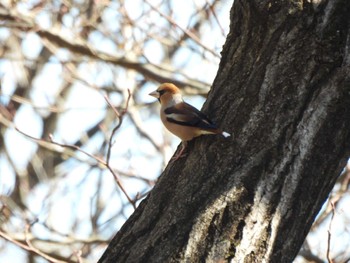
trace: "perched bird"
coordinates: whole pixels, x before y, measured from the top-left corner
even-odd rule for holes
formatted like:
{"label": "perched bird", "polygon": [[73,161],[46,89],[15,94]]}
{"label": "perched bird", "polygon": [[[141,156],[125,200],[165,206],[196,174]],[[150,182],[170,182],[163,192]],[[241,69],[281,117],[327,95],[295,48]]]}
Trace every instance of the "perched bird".
{"label": "perched bird", "polygon": [[149,95],[157,98],[161,105],[160,114],[161,119],[165,127],[172,133],[182,140],[182,147],[179,153],[172,158],[176,160],[181,157],[183,152],[186,148],[187,142],[198,136],[208,134],[221,134],[225,137],[231,136],[230,134],[221,130],[205,115],[197,109],[184,101],[180,91],[173,83],[164,83],[159,86],[157,90],[153,91]]}

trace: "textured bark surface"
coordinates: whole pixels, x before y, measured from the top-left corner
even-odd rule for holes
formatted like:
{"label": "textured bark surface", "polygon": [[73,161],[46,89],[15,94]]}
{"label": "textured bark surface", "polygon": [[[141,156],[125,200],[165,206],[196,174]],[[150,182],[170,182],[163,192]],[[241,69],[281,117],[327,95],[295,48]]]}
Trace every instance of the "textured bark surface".
{"label": "textured bark surface", "polygon": [[231,28],[222,52],[222,60],[212,89],[203,110],[225,130],[235,134],[227,140],[217,135],[197,138],[188,145],[188,156],[168,165],[152,192],[140,205],[111,242],[99,262],[223,262],[231,260],[235,262],[291,262],[296,255],[314,219],[328,195],[349,155],[350,129],[350,15],[350,0],[319,1],[317,5],[304,1],[244,1],[235,0],[231,12]]}

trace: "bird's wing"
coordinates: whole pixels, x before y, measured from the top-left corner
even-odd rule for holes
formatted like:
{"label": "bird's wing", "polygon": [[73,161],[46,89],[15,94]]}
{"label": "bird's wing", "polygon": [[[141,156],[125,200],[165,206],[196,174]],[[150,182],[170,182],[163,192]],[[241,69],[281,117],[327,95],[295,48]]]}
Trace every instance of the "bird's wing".
{"label": "bird's wing", "polygon": [[183,102],[167,108],[164,111],[165,114],[168,121],[174,123],[184,126],[197,127],[203,129],[217,129],[217,126],[204,115],[204,114],[194,107],[184,102]]}

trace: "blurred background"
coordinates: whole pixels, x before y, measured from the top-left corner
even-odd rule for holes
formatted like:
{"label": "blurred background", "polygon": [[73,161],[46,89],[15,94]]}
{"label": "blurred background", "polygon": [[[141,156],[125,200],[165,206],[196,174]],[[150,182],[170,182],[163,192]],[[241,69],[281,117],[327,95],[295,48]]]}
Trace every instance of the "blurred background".
{"label": "blurred background", "polygon": [[[157,0],[111,1],[106,0],[40,1],[31,0],[5,1],[0,2],[0,258],[2,262],[96,262],[114,235],[153,186],[179,144],[179,140],[165,130],[159,119],[159,103],[147,94],[164,82],[173,82],[182,89],[186,101],[200,109],[215,77],[221,57],[220,53],[229,29],[230,9],[234,1],[204,0]],[[349,213],[344,207],[349,204],[348,184],[350,176],[348,170],[344,170],[330,198],[326,203],[296,261],[305,262],[311,258],[322,263],[327,260],[327,252],[342,259],[350,256]]]}

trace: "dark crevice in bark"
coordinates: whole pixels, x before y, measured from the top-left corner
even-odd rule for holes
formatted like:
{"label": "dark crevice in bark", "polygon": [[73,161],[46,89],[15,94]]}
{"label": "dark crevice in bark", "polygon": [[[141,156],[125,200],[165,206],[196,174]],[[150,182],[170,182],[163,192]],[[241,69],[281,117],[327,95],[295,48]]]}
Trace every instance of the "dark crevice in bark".
{"label": "dark crevice in bark", "polygon": [[216,213],[213,217],[208,228],[208,234],[206,237],[205,241],[205,245],[203,248],[201,259],[200,261],[203,262],[205,262],[205,260],[208,256],[211,248],[215,245],[214,241],[218,234],[216,233],[222,231],[217,227],[220,226],[218,223],[220,215],[219,213]]}

